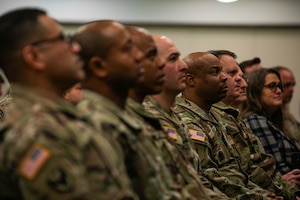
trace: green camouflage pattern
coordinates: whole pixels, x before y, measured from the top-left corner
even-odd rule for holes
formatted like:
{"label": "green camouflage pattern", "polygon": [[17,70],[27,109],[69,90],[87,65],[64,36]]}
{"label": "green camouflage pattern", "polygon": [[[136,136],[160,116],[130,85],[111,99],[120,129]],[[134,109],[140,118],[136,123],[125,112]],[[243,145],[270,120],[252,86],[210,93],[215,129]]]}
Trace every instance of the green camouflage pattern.
{"label": "green camouflage pattern", "polygon": [[182,97],[177,97],[176,100],[175,112],[180,115],[181,119],[187,124],[195,148],[198,153],[201,160],[201,166],[203,169],[202,175],[207,178],[224,193],[231,198],[244,199],[267,199],[267,196],[270,192],[263,189],[250,181],[247,173],[243,170],[238,158],[240,157],[230,144],[232,140],[226,136],[226,128],[220,123],[220,118],[218,118],[218,114],[211,111],[207,113],[194,103]]}
{"label": "green camouflage pattern", "polygon": [[182,199],[181,193],[174,188],[172,177],[162,158],[153,144],[147,133],[143,132],[143,125],[130,114],[105,97],[97,93],[88,90],[84,90],[84,99],[79,103],[78,107],[82,113],[89,117],[97,128],[101,131],[113,137],[121,147],[121,151],[123,152],[125,163],[129,177],[131,179],[134,190],[141,199],[156,199],[171,200]]}
{"label": "green camouflage pattern", "polygon": [[[138,103],[133,100],[129,98],[127,101],[126,109],[142,123],[144,124],[144,128],[158,150],[163,159],[170,170],[174,181],[178,188],[181,188],[184,199],[216,199],[230,199],[226,195],[222,193],[218,190],[214,191],[211,185],[206,188],[203,184],[202,180],[205,180],[204,177],[199,177],[196,171],[193,167],[178,148],[175,142],[168,135],[165,131],[160,124],[159,120],[150,113],[146,111],[142,104]],[[184,196],[184,194],[189,194],[189,196]]]}
{"label": "green camouflage pattern", "polygon": [[281,179],[280,174],[276,173],[275,169],[276,167],[276,162],[273,156],[269,154],[266,154],[259,139],[251,130],[246,124],[243,120],[238,117],[239,111],[227,105],[221,101],[213,105],[213,110],[219,114],[221,121],[222,125],[226,127],[226,133],[230,136],[232,140],[231,145],[240,156],[239,157],[242,169],[248,173],[251,180],[252,181],[263,188],[273,192],[279,196],[282,196],[287,199],[295,199],[295,194],[298,190],[291,185],[285,180]]}
{"label": "green camouflage pattern", "polygon": [[150,96],[146,96],[144,100],[143,105],[147,111],[148,112],[158,119],[161,125],[172,139],[175,141],[178,147],[187,158],[193,165],[197,172],[201,170],[200,164],[200,160],[192,145],[192,144],[188,130],[186,126],[181,120],[179,116],[174,112],[172,107],[170,111],[168,111],[161,106],[154,98]]}
{"label": "green camouflage pattern", "polygon": [[8,107],[12,100],[11,95],[9,94],[5,95],[0,101],[0,121],[3,121],[5,118],[7,114]]}
{"label": "green camouflage pattern", "polygon": [[287,110],[283,110],[284,128],[284,133],[288,133],[285,135],[290,136],[300,145],[300,122],[298,122],[294,116]]}
{"label": "green camouflage pattern", "polygon": [[57,200],[84,199],[88,200],[105,199],[138,199],[131,187],[130,179],[126,175],[126,170],[120,159],[121,156],[115,150],[116,146],[101,132],[97,132],[89,122],[79,115],[75,108],[61,98],[45,92],[18,85],[14,85],[14,89],[12,94],[13,100],[9,107],[9,114],[5,120],[1,123],[0,130],[1,135],[0,152],[0,199],[25,200]]}

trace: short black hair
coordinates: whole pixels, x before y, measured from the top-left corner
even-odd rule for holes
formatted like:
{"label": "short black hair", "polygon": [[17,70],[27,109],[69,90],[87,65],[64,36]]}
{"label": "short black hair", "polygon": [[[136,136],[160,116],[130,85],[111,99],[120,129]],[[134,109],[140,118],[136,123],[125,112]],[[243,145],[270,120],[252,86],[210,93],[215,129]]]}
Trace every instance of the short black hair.
{"label": "short black hair", "polygon": [[242,61],[239,65],[242,71],[243,71],[244,73],[246,68],[256,64],[260,64],[261,63],[261,59],[258,57],[254,57],[253,59],[249,60]]}
{"label": "short black hair", "polygon": [[38,16],[47,14],[44,10],[33,8],[21,8],[23,9],[18,9],[10,11],[0,16],[0,65],[4,70],[10,62],[14,59],[13,56],[24,44],[28,39],[32,37],[33,33],[35,33],[35,28],[38,24]]}
{"label": "short black hair", "polygon": [[207,51],[207,52],[212,54],[218,58],[219,59],[220,59],[222,55],[228,55],[234,58],[235,60],[237,57],[237,55],[235,53],[228,50],[211,50]]}

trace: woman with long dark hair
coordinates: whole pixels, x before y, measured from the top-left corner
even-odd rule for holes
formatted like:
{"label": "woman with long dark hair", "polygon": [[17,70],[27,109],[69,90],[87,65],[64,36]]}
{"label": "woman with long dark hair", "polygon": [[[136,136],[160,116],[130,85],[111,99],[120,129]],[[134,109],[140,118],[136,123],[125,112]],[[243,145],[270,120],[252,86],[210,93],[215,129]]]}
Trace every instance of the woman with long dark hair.
{"label": "woman with long dark hair", "polygon": [[297,159],[299,160],[300,150],[300,146],[296,144],[296,142],[285,136],[283,132],[284,128],[282,110],[281,111],[283,89],[279,73],[275,70],[270,68],[264,68],[252,72],[246,77],[248,85],[247,92],[247,100],[243,106],[241,113],[241,117],[248,123],[254,134],[258,136],[262,143],[267,153],[273,154],[277,162],[276,167],[281,174],[285,174],[300,167]]}

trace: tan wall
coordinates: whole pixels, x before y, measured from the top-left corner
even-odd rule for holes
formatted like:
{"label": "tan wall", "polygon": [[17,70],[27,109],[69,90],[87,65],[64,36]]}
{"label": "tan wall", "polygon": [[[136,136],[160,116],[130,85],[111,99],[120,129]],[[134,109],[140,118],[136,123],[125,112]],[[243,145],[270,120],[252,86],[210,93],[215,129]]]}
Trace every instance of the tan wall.
{"label": "tan wall", "polygon": [[[200,27],[164,26],[143,26],[154,34],[163,34],[169,37],[174,41],[178,48],[182,52],[182,56],[194,51],[205,51],[215,49],[227,49],[236,53],[238,57],[238,62],[242,61],[246,59],[251,59],[256,56],[261,57],[263,67],[271,67],[277,65],[282,65],[290,68],[294,72],[297,82],[300,83],[300,27],[293,28],[283,27],[212,27]],[[291,112],[300,120],[300,84],[296,85],[294,96],[290,106]],[[66,31],[71,32],[78,26],[64,25]]]}

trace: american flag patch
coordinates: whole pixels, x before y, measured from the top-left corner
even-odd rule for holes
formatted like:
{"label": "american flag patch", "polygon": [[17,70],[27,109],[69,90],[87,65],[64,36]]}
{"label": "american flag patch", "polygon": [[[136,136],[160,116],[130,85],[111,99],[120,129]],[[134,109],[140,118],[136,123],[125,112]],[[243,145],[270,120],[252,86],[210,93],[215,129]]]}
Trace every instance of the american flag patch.
{"label": "american flag patch", "polygon": [[167,132],[169,137],[175,140],[177,140],[177,133],[175,128],[167,126],[163,126],[164,130]]}
{"label": "american flag patch", "polygon": [[21,163],[20,167],[19,168],[19,173],[26,178],[30,180],[33,180],[42,167],[50,157],[50,151],[44,147],[35,145],[30,149]]}
{"label": "american flag patch", "polygon": [[191,134],[191,139],[192,139],[204,142],[205,140],[205,133],[203,132],[201,132],[197,130],[189,129],[189,133]]}
{"label": "american flag patch", "polygon": [[235,143],[235,142],[231,136],[229,135],[228,134],[226,138],[227,142],[231,145],[234,145]]}

